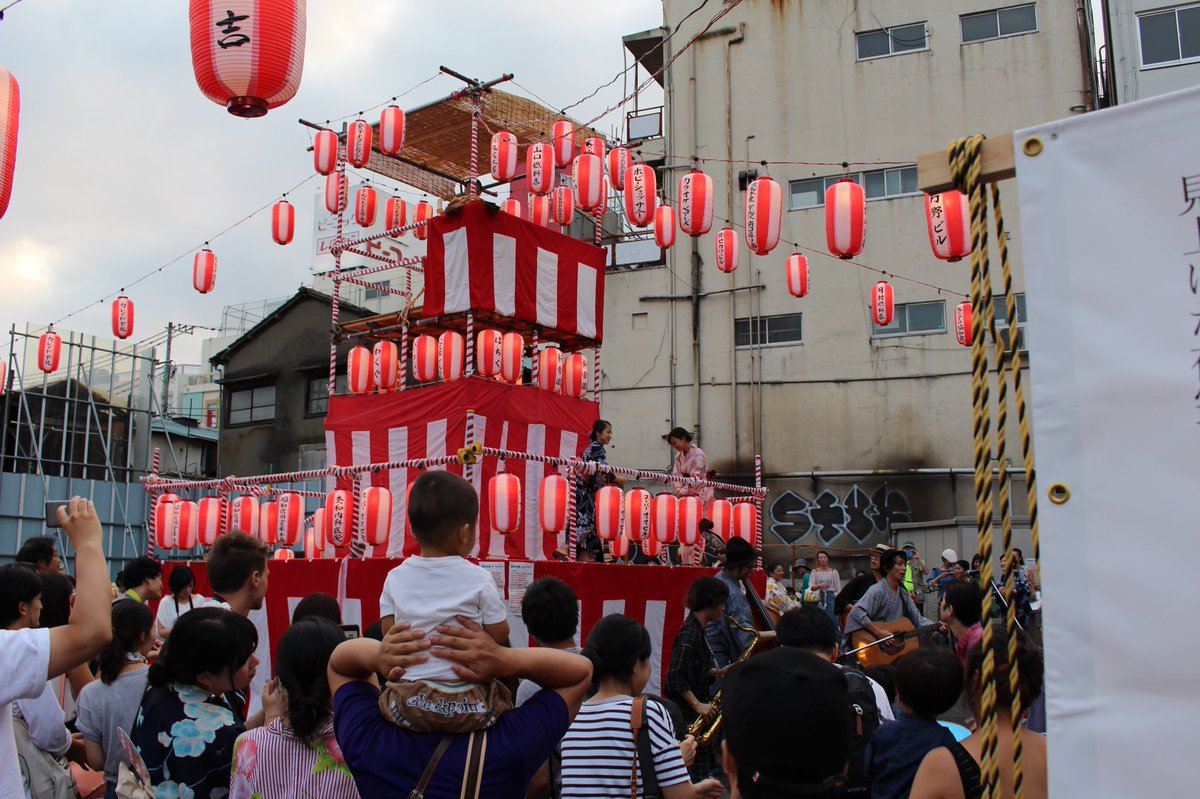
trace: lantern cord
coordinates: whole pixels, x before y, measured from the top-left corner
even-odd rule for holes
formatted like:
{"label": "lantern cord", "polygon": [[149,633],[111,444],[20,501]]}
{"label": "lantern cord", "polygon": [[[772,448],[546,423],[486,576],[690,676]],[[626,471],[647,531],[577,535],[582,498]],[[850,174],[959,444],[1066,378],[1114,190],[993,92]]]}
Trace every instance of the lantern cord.
{"label": "lantern cord", "polygon": [[439,71],[408,89],[373,106],[357,112],[353,112],[349,114],[331,119],[326,119],[326,125],[352,118],[363,117],[366,113],[377,110],[405,96],[429,83],[435,79],[445,74],[439,70]]}

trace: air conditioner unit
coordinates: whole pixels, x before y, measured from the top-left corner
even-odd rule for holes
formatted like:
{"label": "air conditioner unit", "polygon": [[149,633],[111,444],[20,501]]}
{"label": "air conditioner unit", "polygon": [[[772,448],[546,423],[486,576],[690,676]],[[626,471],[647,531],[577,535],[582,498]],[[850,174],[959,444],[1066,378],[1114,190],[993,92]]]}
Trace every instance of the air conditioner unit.
{"label": "air conditioner unit", "polygon": [[1016,350],[1022,353],[1028,353],[1028,347],[1026,325],[1018,325],[1015,329],[1010,327],[999,327],[997,330],[997,336],[1002,343],[1006,351],[1012,352],[1015,346]]}

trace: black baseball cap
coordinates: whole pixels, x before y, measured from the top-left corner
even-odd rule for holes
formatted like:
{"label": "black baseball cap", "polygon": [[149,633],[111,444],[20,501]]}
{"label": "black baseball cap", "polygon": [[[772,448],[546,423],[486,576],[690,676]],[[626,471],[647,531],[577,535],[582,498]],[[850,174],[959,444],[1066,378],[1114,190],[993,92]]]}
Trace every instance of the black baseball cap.
{"label": "black baseball cap", "polygon": [[725,546],[725,562],[726,568],[732,568],[749,565],[756,562],[758,555],[754,548],[744,539],[732,536]]}

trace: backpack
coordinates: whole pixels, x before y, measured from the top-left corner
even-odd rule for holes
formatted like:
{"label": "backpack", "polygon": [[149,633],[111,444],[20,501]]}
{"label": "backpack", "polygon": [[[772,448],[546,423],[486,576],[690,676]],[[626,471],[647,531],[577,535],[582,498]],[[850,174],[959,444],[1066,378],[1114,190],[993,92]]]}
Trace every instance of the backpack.
{"label": "backpack", "polygon": [[848,721],[850,736],[849,763],[848,773],[851,785],[866,785],[865,768],[865,752],[869,741],[881,724],[881,715],[876,701],[874,689],[867,677],[858,671],[849,668],[843,670],[847,681]]}

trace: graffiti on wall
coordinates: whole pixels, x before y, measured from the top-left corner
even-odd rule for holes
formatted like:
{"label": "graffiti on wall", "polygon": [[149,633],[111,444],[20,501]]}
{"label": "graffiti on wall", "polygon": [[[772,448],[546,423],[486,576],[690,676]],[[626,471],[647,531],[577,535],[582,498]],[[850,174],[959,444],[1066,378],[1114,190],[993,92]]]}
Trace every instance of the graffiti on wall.
{"label": "graffiti on wall", "polygon": [[840,497],[828,488],[809,500],[790,490],[785,491],[771,503],[769,511],[769,531],[782,543],[793,544],[805,539],[814,539],[823,544],[831,544],[840,539],[844,544],[863,544],[873,538],[889,537],[892,524],[911,521],[911,508],[905,495],[901,491],[890,489],[886,483],[869,495],[855,483]]}

